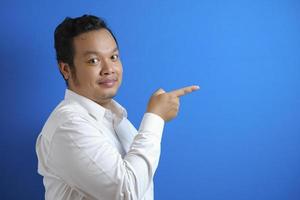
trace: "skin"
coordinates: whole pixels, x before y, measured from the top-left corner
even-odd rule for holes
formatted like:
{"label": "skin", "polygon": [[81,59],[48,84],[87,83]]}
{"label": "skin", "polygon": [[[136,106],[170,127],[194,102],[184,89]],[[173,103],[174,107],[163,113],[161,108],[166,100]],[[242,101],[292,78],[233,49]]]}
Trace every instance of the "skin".
{"label": "skin", "polygon": [[[68,63],[60,62],[59,67],[66,80],[68,80],[69,89],[81,95],[90,99],[104,107],[110,109],[110,104],[112,99],[116,94],[121,84],[123,71],[121,62],[119,58],[119,52],[115,41],[110,33],[105,28],[84,33],[74,38],[73,43],[75,51],[74,58],[74,63],[75,71],[72,71]],[[169,121],[178,115],[180,97],[199,89],[199,86],[190,86],[184,88],[178,89],[170,92],[166,92],[162,89],[157,90],[150,98],[147,108],[147,112],[153,113],[158,115],[165,121]]]}
{"label": "skin", "polygon": [[112,98],[115,96],[122,81],[122,64],[119,58],[119,52],[115,41],[110,33],[105,29],[101,29],[84,33],[74,38],[73,43],[75,51],[74,58],[74,63],[75,71],[72,73],[70,66],[66,63],[60,62],[59,64],[61,72],[68,81],[69,89],[94,101],[104,107],[109,107]]}
{"label": "skin", "polygon": [[196,85],[192,85],[194,86],[190,86],[168,92],[166,92],[162,89],[157,90],[151,97],[148,104],[147,112],[150,112],[159,115],[165,121],[169,121],[176,117],[178,113],[179,109],[180,101],[180,97],[190,93],[199,89],[200,89],[200,87]]}

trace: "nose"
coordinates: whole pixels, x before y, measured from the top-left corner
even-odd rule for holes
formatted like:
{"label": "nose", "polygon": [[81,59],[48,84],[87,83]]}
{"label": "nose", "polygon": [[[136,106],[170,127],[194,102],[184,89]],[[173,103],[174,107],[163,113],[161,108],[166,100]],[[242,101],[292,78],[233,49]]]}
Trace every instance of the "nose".
{"label": "nose", "polygon": [[107,75],[114,74],[115,72],[115,68],[114,63],[113,63],[110,61],[104,61],[101,69],[100,75]]}

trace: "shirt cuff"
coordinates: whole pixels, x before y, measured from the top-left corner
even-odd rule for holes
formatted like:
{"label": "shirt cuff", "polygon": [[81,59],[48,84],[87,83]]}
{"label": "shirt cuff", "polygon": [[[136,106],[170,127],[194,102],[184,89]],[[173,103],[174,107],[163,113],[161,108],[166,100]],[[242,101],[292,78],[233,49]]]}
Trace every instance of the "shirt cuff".
{"label": "shirt cuff", "polygon": [[156,136],[160,140],[162,136],[164,125],[165,122],[164,121],[159,115],[152,113],[145,113],[142,120],[139,130],[140,133],[144,133],[146,134],[150,132],[152,134]]}

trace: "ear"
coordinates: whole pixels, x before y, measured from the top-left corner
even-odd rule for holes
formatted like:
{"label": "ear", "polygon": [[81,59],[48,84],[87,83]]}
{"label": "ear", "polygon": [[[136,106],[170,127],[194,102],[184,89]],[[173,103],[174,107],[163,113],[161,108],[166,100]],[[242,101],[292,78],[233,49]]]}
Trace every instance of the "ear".
{"label": "ear", "polygon": [[58,63],[60,72],[63,74],[65,80],[67,80],[71,78],[71,71],[70,67],[68,63],[60,62]]}

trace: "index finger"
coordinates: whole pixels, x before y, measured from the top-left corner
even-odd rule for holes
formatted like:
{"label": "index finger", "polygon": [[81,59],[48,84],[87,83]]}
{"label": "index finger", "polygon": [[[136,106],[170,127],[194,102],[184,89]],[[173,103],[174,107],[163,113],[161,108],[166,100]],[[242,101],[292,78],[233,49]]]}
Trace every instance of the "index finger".
{"label": "index finger", "polygon": [[168,93],[177,97],[180,97],[192,92],[199,89],[200,87],[196,85],[192,85],[194,86],[190,86],[175,90],[174,90],[170,92]]}

